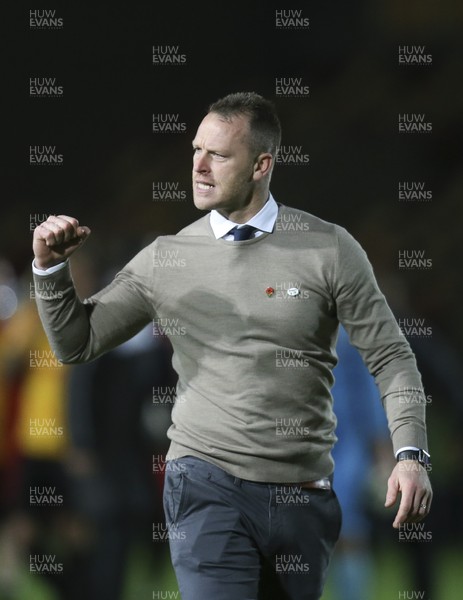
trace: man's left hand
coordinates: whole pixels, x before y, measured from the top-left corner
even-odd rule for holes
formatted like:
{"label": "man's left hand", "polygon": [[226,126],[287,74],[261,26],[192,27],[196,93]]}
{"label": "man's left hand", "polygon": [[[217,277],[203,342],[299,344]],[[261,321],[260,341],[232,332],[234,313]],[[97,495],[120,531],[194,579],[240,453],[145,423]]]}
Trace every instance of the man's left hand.
{"label": "man's left hand", "polygon": [[391,475],[388,480],[388,488],[386,498],[385,507],[389,508],[395,504],[400,491],[401,497],[399,508],[392,526],[397,529],[404,523],[411,523],[420,521],[428,515],[431,506],[432,498],[432,489],[426,469],[417,460],[404,460],[397,463],[394,468]]}

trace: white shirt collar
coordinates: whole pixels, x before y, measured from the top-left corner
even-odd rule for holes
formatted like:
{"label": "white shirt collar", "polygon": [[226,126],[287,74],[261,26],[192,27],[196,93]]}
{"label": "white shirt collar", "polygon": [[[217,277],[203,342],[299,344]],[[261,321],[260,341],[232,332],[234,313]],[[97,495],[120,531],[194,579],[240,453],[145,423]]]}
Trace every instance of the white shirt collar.
{"label": "white shirt collar", "polygon": [[[271,194],[270,194],[268,199],[260,211],[245,223],[252,226],[261,231],[271,233],[274,227],[278,213],[278,206]],[[210,214],[210,224],[216,239],[222,238],[226,235],[235,227],[244,224],[238,224],[224,217],[217,210],[212,210]]]}

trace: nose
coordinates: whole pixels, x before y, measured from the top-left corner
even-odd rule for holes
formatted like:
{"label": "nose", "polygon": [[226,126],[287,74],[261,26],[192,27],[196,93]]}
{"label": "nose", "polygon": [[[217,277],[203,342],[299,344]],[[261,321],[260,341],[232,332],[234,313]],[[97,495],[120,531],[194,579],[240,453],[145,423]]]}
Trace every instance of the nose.
{"label": "nose", "polygon": [[195,172],[199,173],[210,172],[210,163],[206,152],[198,152],[194,154],[193,163],[193,168]]}

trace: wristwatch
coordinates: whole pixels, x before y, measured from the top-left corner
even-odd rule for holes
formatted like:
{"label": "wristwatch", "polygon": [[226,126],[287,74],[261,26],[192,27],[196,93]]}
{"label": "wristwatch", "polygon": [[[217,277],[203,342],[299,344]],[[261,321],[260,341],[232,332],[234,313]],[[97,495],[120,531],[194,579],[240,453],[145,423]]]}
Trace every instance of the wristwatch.
{"label": "wristwatch", "polygon": [[397,461],[410,460],[415,460],[419,462],[425,469],[430,469],[431,465],[431,461],[429,453],[421,449],[417,450],[412,450],[404,450],[398,453],[397,457]]}

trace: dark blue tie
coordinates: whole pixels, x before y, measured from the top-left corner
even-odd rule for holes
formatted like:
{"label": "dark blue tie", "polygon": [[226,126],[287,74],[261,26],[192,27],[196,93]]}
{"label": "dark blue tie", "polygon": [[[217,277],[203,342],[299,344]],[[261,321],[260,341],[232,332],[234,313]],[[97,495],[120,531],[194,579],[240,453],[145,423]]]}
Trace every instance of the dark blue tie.
{"label": "dark blue tie", "polygon": [[234,241],[241,241],[250,239],[256,229],[255,227],[249,225],[245,225],[241,227],[234,227],[230,232],[234,237]]}

